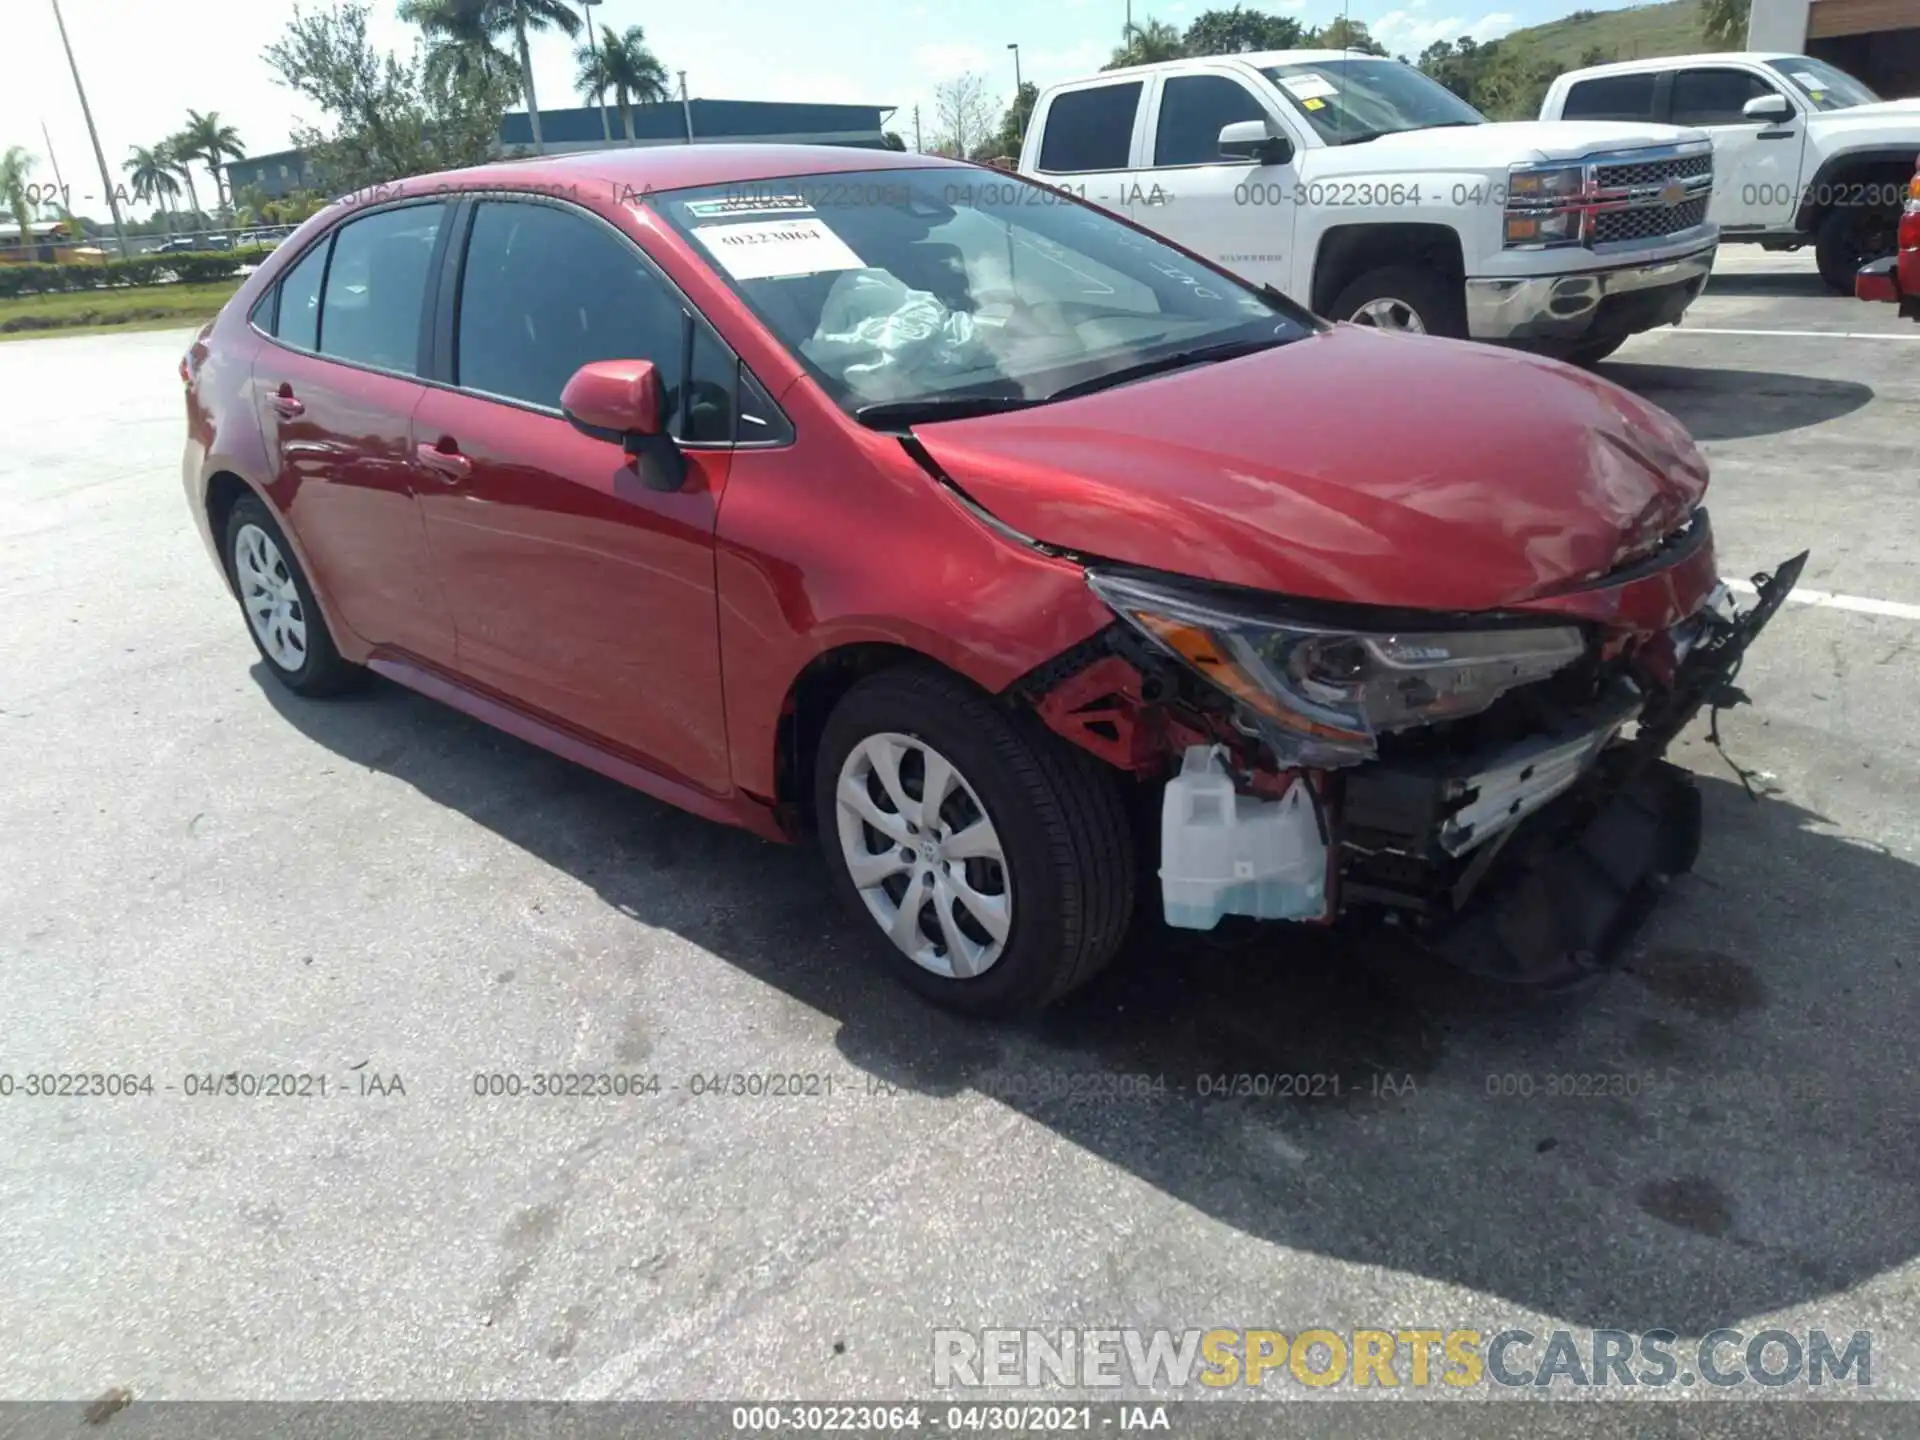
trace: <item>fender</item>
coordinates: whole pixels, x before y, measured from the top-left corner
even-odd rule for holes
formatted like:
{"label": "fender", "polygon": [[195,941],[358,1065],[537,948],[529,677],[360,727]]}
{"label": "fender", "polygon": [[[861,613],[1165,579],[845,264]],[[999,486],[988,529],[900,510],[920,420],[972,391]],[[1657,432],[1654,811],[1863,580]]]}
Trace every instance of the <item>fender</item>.
{"label": "fender", "polygon": [[1911,143],[1902,146],[1870,145],[1840,152],[1824,159],[1816,173],[1803,186],[1801,205],[1796,215],[1794,229],[1810,233],[1834,206],[1829,199],[1821,199],[1827,190],[1845,183],[1841,177],[1857,169],[1886,167],[1889,171],[1899,169],[1901,185],[1912,175],[1916,146]]}

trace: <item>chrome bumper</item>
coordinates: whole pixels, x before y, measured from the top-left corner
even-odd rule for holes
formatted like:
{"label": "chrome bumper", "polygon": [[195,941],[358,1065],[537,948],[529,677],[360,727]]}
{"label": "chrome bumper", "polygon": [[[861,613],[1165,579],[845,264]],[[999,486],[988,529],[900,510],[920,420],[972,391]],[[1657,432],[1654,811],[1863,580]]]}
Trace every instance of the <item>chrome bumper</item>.
{"label": "chrome bumper", "polygon": [[[1686,255],[1595,272],[1505,279],[1468,279],[1465,283],[1468,332],[1476,340],[1542,340],[1573,341],[1634,333],[1676,320],[1705,285],[1717,250],[1717,239]],[[1665,305],[1650,292],[1672,291]],[[1641,297],[1648,303],[1636,304],[1625,297]]]}

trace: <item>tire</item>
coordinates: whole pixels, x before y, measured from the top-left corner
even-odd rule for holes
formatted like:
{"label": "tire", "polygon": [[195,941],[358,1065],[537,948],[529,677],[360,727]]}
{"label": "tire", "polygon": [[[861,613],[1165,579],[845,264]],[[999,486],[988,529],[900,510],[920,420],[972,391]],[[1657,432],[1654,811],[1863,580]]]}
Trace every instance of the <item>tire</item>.
{"label": "tire", "polygon": [[1817,229],[1815,243],[1816,264],[1822,280],[1833,293],[1849,296],[1854,295],[1856,274],[1863,264],[1896,252],[1897,213],[1856,206],[1836,208],[1828,213]]}
{"label": "tire", "polygon": [[1623,345],[1629,337],[1624,335],[1607,339],[1575,344],[1568,353],[1568,358],[1571,363],[1582,366],[1592,366],[1607,358]]}
{"label": "tire", "polygon": [[1368,307],[1379,307],[1382,302],[1398,302],[1416,319],[1419,333],[1466,339],[1467,331],[1464,293],[1460,282],[1426,269],[1397,266],[1371,270],[1351,282],[1337,295],[1329,308],[1329,317],[1335,320],[1400,329],[1412,328],[1404,325],[1380,325],[1378,318],[1368,318]]}
{"label": "tire", "polygon": [[[1127,933],[1136,894],[1134,844],[1115,773],[1021,715],[1008,715],[963,681],[928,667],[904,666],[870,676],[845,694],[824,725],[817,756],[814,800],[821,842],[840,897],[898,976],[924,997],[959,1012],[996,1017],[1030,1014],[1088,981],[1110,960]],[[955,775],[931,835],[920,812],[930,761],[947,761]],[[875,862],[863,889],[852,873],[857,851]],[[973,856],[950,856],[944,844],[970,833]],[[884,770],[890,764],[905,806],[894,803]],[[889,935],[889,919],[921,958],[917,959]],[[919,897],[912,922],[900,921],[917,886]],[[842,804],[843,781],[865,802]],[[988,838],[997,845],[998,862],[979,853]],[[962,901],[955,879],[974,899]]]}
{"label": "tire", "polygon": [[[223,554],[248,632],[270,674],[290,691],[311,698],[337,693],[363,682],[366,671],[342,659],[292,548],[270,510],[257,496],[248,495],[233,505],[223,539]],[[249,599],[264,592],[250,585],[248,576],[264,574],[268,580],[280,580],[284,602],[264,623],[256,623],[257,610],[249,608]],[[296,633],[300,642],[297,649],[277,641],[290,641]]]}

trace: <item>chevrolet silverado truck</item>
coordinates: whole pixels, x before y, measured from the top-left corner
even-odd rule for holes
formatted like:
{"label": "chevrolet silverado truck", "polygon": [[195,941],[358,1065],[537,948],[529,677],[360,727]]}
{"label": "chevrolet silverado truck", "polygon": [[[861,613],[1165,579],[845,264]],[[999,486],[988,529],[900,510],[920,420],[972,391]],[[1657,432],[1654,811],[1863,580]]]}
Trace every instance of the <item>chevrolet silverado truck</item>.
{"label": "chevrolet silverado truck", "polygon": [[1492,122],[1422,72],[1396,61],[1329,50],[1297,50],[1189,59],[1112,71],[1056,86],[1039,96],[1021,155],[1021,173],[1110,210],[1258,283],[1271,285],[1327,317],[1381,328],[1502,342],[1585,363],[1600,359],[1637,332],[1676,322],[1706,284],[1718,238],[1707,212],[1713,177],[1712,143],[1700,133],[1655,123]]}
{"label": "chevrolet silverado truck", "polygon": [[1862,82],[1822,60],[1792,54],[1739,52],[1644,59],[1571,71],[1555,80],[1542,103],[1541,120],[1597,120],[1669,123],[1694,127],[1712,137],[1716,177],[1709,213],[1725,240],[1785,251],[1813,244],[1821,278],[1835,294],[1853,294],[1860,266],[1896,252],[1896,229],[1920,144],[1920,99],[1884,101]]}

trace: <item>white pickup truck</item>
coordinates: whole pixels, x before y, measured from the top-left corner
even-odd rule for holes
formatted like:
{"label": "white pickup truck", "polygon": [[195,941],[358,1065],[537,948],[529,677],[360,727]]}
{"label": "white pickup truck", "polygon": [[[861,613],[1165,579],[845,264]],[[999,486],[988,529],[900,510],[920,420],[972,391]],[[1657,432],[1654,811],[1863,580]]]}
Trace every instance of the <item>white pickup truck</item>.
{"label": "white pickup truck", "polygon": [[1800,55],[1742,52],[1656,58],[1580,69],[1559,76],[1544,99],[1541,118],[1668,122],[1696,127],[1712,137],[1717,178],[1709,213],[1727,241],[1755,242],[1772,249],[1792,249],[1813,242],[1821,276],[1831,289],[1851,296],[1861,264],[1895,252],[1895,232],[1920,144],[1920,99],[1883,101],[1861,82],[1824,61]]}
{"label": "white pickup truck", "polygon": [[1115,211],[1258,283],[1268,283],[1332,318],[1391,328],[1514,343],[1585,362],[1599,359],[1636,332],[1675,322],[1706,284],[1718,238],[1706,210],[1713,181],[1711,144],[1703,134],[1653,123],[1492,123],[1432,79],[1401,62],[1341,52],[1300,50],[1189,59],[1112,71],[1050,88],[1036,102],[1019,166],[1021,173]]}

